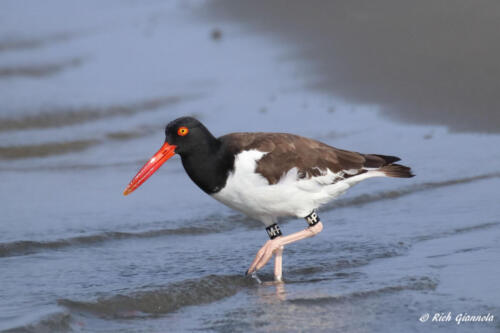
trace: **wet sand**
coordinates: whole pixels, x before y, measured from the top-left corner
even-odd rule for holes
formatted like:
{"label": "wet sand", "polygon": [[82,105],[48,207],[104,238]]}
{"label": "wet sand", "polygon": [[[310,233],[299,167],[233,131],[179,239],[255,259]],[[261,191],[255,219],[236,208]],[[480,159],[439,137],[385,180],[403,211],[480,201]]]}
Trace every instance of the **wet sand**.
{"label": "wet sand", "polygon": [[30,129],[42,129],[76,125],[100,120],[108,118],[129,116],[140,113],[154,111],[173,104],[179,103],[184,100],[192,99],[194,96],[164,96],[122,105],[109,105],[104,107],[90,106],[86,106],[77,108],[71,107],[60,108],[53,110],[40,110],[37,114],[18,117],[0,117],[0,132],[5,131],[12,131]]}
{"label": "wet sand", "polygon": [[53,75],[73,67],[77,67],[81,65],[85,60],[78,58],[68,60],[59,62],[60,63],[43,64],[19,66],[15,67],[6,67],[0,68],[0,79],[14,77],[34,77],[36,78]]}
{"label": "wet sand", "polygon": [[20,39],[9,39],[0,41],[0,52],[5,52],[23,50],[28,50],[35,49],[49,45],[55,43],[59,43],[66,42],[72,38],[75,34],[64,33],[60,33],[40,38]]}
{"label": "wet sand", "polygon": [[316,73],[315,79],[309,81],[311,86],[353,102],[379,105],[382,113],[394,119],[421,124],[446,125],[453,131],[500,132],[500,44],[500,3],[496,1],[469,1],[465,0],[449,1],[410,1],[384,0],[375,2],[363,1],[295,1],[283,0],[261,1],[242,1],[218,0],[205,6],[209,17],[245,24],[249,29],[278,43],[286,42],[295,46],[296,52],[290,56],[302,62]]}

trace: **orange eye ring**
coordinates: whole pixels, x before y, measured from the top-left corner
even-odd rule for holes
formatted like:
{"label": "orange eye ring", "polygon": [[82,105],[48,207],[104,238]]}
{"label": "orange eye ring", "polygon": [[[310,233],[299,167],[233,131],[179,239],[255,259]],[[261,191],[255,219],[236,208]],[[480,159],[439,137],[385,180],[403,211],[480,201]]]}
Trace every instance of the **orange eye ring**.
{"label": "orange eye ring", "polygon": [[177,134],[180,136],[184,136],[188,134],[189,133],[189,129],[187,127],[183,126],[179,128],[178,129]]}

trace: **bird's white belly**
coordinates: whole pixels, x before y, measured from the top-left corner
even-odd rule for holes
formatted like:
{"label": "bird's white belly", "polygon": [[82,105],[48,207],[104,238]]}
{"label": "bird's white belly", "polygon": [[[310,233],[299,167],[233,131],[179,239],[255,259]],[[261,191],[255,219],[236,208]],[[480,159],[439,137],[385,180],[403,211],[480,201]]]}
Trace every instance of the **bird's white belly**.
{"label": "bird's white belly", "polygon": [[344,193],[353,183],[346,181],[340,181],[333,184],[339,176],[329,170],[321,176],[305,179],[299,179],[298,170],[294,168],[290,170],[275,184],[269,184],[266,178],[256,172],[256,162],[266,154],[257,150],[243,151],[235,157],[234,171],[229,175],[225,186],[222,190],[212,195],[217,200],[232,208],[242,212],[269,225],[276,222],[278,217],[292,216],[301,217],[307,216],[313,210]]}

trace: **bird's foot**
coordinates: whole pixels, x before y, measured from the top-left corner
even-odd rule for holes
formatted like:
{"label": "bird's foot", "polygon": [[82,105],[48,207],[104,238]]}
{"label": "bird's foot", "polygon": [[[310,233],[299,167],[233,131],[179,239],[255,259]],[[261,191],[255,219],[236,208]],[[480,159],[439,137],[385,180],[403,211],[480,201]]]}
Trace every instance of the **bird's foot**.
{"label": "bird's foot", "polygon": [[257,281],[258,284],[262,284],[262,282],[258,276],[256,271],[254,271],[251,275],[252,278]]}
{"label": "bird's foot", "polygon": [[[264,267],[278,249],[283,250],[282,236],[267,241],[264,245],[257,253],[252,263],[246,273],[247,275],[252,273]],[[281,280],[281,271],[279,277]]]}

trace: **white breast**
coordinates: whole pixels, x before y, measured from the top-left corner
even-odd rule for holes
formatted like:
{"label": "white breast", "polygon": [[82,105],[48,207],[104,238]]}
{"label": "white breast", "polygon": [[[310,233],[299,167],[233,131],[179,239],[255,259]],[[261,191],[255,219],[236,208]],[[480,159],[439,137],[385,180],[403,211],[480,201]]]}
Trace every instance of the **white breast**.
{"label": "white breast", "polygon": [[255,150],[249,150],[236,155],[234,169],[228,177],[225,187],[220,191],[212,195],[217,200],[232,208],[240,211],[251,217],[259,220],[268,225],[275,223],[278,217],[294,216],[299,217],[304,217],[323,204],[339,196],[356,183],[366,178],[383,175],[379,172],[370,171],[361,175],[348,178],[340,181],[343,172],[335,173],[329,170],[319,176],[306,179],[300,179],[296,167],[290,170],[275,184],[269,184],[266,178],[256,172],[257,163],[266,153]]}

